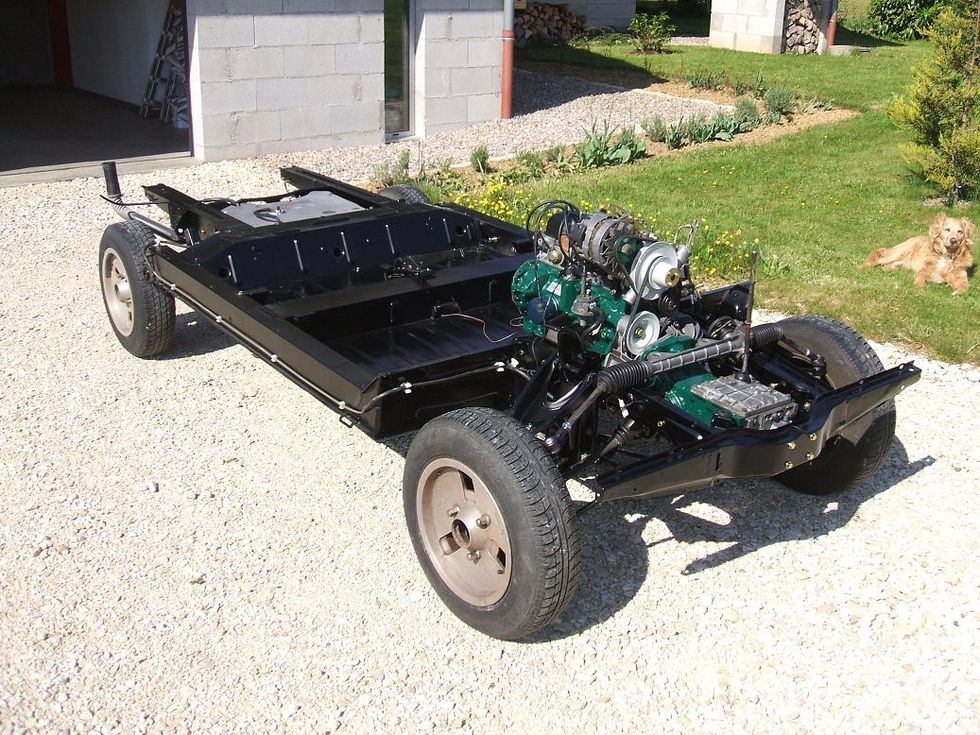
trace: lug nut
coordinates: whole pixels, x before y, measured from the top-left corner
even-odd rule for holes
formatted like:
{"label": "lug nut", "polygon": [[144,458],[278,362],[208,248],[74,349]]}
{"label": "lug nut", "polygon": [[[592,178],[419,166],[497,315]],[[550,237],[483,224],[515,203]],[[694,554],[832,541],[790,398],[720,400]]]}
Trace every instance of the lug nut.
{"label": "lug nut", "polygon": [[478,562],[482,553],[478,550],[474,550],[467,554],[467,559],[474,563],[474,564]]}
{"label": "lug nut", "polygon": [[454,506],[448,509],[447,514],[450,517],[455,517],[460,511],[459,506]]}
{"label": "lug nut", "polygon": [[480,529],[486,529],[490,524],[490,519],[488,515],[484,514],[479,518],[477,519],[476,524]]}

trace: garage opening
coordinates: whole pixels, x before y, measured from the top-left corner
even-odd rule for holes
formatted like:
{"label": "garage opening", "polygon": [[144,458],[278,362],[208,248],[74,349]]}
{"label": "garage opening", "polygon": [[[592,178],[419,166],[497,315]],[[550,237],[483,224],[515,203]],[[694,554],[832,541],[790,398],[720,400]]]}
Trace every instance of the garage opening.
{"label": "garage opening", "polygon": [[187,100],[187,42],[183,0],[1,0],[4,21],[0,26],[0,175],[75,168],[109,159],[132,160],[189,156],[191,151],[190,116]]}

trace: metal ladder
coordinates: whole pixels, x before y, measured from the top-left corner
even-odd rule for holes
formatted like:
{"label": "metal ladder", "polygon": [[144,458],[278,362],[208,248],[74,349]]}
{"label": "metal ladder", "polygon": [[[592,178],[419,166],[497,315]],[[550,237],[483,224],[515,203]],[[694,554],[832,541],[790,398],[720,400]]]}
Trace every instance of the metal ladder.
{"label": "metal ladder", "polygon": [[154,116],[162,121],[175,124],[180,127],[186,127],[188,123],[188,102],[186,29],[185,14],[179,0],[171,0],[168,6],[163,28],[151,68],[146,90],[139,112],[140,117],[147,118]]}

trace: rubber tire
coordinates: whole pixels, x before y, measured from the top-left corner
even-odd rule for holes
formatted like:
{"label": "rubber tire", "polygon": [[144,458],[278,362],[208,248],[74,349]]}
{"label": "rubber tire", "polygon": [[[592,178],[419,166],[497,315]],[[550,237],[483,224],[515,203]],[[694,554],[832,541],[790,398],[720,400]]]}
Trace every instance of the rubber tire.
{"label": "rubber tire", "polygon": [[126,271],[133,297],[133,331],[128,335],[121,334],[112,320],[103,291],[103,302],[113,330],[117,338],[124,348],[137,357],[148,358],[162,354],[173,346],[175,339],[175,299],[151,281],[145,258],[146,250],[155,244],[155,237],[149,229],[135,222],[127,221],[113,224],[106,228],[101,241],[99,253],[100,285],[101,292],[101,271],[105,250],[110,247],[116,251]]}
{"label": "rubber tire", "polygon": [[[888,453],[895,433],[896,415],[894,401],[889,400],[847,428],[838,436],[830,440],[815,460],[777,475],[775,479],[793,490],[812,495],[826,495],[842,491],[867,480],[879,469]],[[874,350],[858,332],[841,322],[823,316],[805,315],[780,322],[787,336],[818,353],[827,361],[827,379],[833,387],[840,387],[883,371],[883,365]]]}
{"label": "rubber tire", "polygon": [[[431,420],[417,433],[408,450],[403,481],[403,497],[407,526],[418,558],[431,585],[449,609],[464,622],[484,634],[502,640],[520,640],[552,624],[566,608],[577,591],[581,564],[581,533],[565,482],[550,454],[530,432],[511,417],[487,408],[457,409]],[[424,552],[416,512],[416,498],[421,471],[433,460],[444,456],[464,461],[489,487],[505,520],[511,542],[512,576],[503,598],[486,608],[473,605],[458,597],[443,581]]]}
{"label": "rubber tire", "polygon": [[431,202],[428,196],[417,187],[409,184],[397,184],[385,188],[379,191],[378,194],[397,201],[414,204],[430,204]]}

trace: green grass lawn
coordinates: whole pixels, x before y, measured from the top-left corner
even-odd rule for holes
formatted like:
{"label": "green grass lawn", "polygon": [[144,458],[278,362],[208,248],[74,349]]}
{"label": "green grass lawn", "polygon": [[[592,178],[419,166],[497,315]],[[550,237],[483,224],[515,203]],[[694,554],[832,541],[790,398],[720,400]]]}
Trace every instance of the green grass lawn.
{"label": "green grass lawn", "polygon": [[[835,124],[819,126],[763,144],[714,147],[665,158],[650,158],[633,164],[538,182],[531,193],[532,198],[559,196],[576,201],[612,200],[658,214],[658,221],[674,226],[701,216],[713,232],[741,230],[750,243],[757,237],[768,264],[758,290],[763,306],[789,312],[816,312],[841,318],[874,339],[902,342],[952,361],[980,362],[980,282],[976,278],[966,296],[954,296],[945,284],[914,288],[910,271],[862,271],[857,268],[872,248],[891,245],[925,230],[937,210],[923,206],[929,191],[909,174],[897,146],[906,136],[894,128],[881,108],[910,78],[909,65],[928,51],[922,42],[898,46],[882,46],[865,55],[841,57],[768,56],[691,46],[666,55],[641,59],[622,47],[593,47],[589,50],[545,47],[524,49],[519,62],[532,67],[534,61],[562,62],[572,74],[576,65],[622,70],[627,67],[670,79],[683,79],[692,69],[727,70],[730,79],[750,79],[761,70],[768,85],[781,84],[803,96],[817,96],[863,112],[857,117]],[[980,221],[980,206],[974,204],[956,213]]]}

